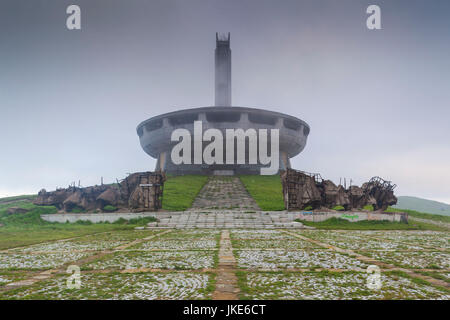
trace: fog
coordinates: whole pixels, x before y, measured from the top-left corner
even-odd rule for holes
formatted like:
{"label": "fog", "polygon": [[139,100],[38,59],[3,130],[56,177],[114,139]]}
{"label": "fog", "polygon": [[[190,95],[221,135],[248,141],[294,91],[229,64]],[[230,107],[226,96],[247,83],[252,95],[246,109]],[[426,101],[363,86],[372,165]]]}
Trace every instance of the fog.
{"label": "fog", "polygon": [[[450,80],[449,1],[376,1],[381,8],[382,30],[366,29],[366,8],[372,1],[229,0],[91,1],[43,1],[3,0],[0,4],[0,196],[35,193],[44,188],[50,190],[80,181],[83,186],[99,184],[102,176],[106,184],[125,177],[127,173],[154,169],[156,162],[141,149],[135,127],[142,121],[158,114],[190,107],[214,105],[214,52],[216,32],[230,32],[232,53],[232,99],[235,106],[257,107],[290,114],[307,122],[311,128],[306,149],[291,161],[293,168],[317,173],[336,182],[345,177],[358,185],[376,174],[397,184],[396,194],[422,197],[450,203],[450,135],[449,116]],[[67,30],[66,25],[66,8],[71,3],[81,7],[81,30]]]}

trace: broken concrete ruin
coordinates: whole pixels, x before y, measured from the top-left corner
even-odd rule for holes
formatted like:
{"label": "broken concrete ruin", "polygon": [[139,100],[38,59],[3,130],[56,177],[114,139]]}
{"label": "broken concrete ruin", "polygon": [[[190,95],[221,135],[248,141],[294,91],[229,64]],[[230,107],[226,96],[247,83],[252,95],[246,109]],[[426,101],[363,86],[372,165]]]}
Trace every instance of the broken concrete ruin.
{"label": "broken concrete ruin", "polygon": [[166,176],[162,173],[144,172],[132,173],[126,178],[116,184],[94,186],[82,188],[73,186],[63,189],[58,189],[52,192],[47,192],[44,188],[39,192],[37,198],[32,202],[37,205],[51,205],[57,207],[59,210],[67,212],[123,211],[124,210],[136,212],[145,211],[154,211],[162,208],[162,203],[163,187]]}
{"label": "broken concrete ruin", "polygon": [[357,209],[361,209],[368,205],[372,205],[375,210],[386,210],[388,206],[397,204],[397,199],[394,195],[393,191],[396,186],[390,182],[378,177],[374,177],[368,182],[364,183],[361,187],[355,186],[351,186],[346,189],[342,185],[336,186],[331,180],[323,180],[320,174],[312,174],[287,168],[281,175],[285,205],[286,209],[290,210],[303,209],[310,207],[313,209],[322,209],[327,208],[331,209],[337,206],[341,206],[346,210]]}

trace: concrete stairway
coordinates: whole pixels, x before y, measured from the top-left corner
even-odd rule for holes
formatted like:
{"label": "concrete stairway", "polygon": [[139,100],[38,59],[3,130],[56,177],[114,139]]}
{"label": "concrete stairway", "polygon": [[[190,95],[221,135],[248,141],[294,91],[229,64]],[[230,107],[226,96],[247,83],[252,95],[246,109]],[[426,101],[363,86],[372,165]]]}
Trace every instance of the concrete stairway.
{"label": "concrete stairway", "polygon": [[260,210],[254,199],[250,196],[239,178],[231,176],[211,176],[196,198],[190,210],[198,211],[199,210],[218,210],[222,209],[235,210]]}
{"label": "concrete stairway", "polygon": [[[297,218],[298,214],[284,211],[278,212],[254,212],[242,211],[220,210],[211,210],[213,211],[203,212],[188,211],[182,212],[160,212],[152,214],[158,219],[158,222],[149,223],[147,229],[160,228],[177,228],[181,229],[190,228],[206,228],[235,229],[239,228],[250,229],[287,229],[298,228],[296,229],[308,228],[301,223],[293,221]],[[137,227],[137,229],[144,229],[144,227]]]}

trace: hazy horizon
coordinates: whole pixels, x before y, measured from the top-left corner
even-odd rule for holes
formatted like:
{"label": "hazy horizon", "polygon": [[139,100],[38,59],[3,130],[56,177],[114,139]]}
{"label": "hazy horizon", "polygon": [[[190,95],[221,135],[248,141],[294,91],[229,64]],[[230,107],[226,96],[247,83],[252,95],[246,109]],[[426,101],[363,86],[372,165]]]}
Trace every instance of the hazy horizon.
{"label": "hazy horizon", "polygon": [[[215,0],[105,1],[7,0],[0,3],[0,144],[2,152],[0,163],[0,197],[36,193],[41,189],[53,190],[80,181],[83,186],[99,184],[102,176],[105,183],[112,183],[132,172],[154,170],[156,162],[142,150],[135,129],[139,123],[158,114],[191,107],[214,105],[214,52],[216,32],[231,32],[232,66],[232,105],[261,108],[290,114],[307,122],[312,127],[305,150],[290,161],[293,168],[310,172],[320,172],[323,177],[338,183],[341,176],[359,185],[376,175],[397,183],[396,195],[412,196],[450,203],[450,112],[449,108],[450,94],[450,1],[399,1],[267,0]],[[82,30],[69,32],[66,27],[66,7],[74,3],[81,7]],[[365,9],[371,4],[379,4],[382,14],[382,30],[367,30]]]}

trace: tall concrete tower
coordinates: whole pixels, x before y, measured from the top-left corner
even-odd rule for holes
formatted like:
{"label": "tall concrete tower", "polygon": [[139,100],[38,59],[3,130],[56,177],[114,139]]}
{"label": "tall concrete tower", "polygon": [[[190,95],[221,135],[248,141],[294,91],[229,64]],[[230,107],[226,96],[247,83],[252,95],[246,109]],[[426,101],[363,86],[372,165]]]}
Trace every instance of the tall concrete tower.
{"label": "tall concrete tower", "polygon": [[231,106],[231,60],[230,37],[230,32],[227,36],[216,33],[215,65],[215,106]]}
{"label": "tall concrete tower", "polygon": [[[172,140],[172,133],[178,129],[188,130],[191,136],[196,136],[195,121],[201,121],[203,129],[218,129],[224,138],[228,129],[233,130],[264,129],[270,131],[275,128],[279,133],[279,149],[278,170],[284,170],[290,167],[290,159],[300,153],[305,147],[310,130],[309,125],[302,120],[289,115],[262,109],[235,106],[231,106],[231,63],[230,34],[220,35],[216,32],[215,67],[215,106],[211,106],[180,110],[155,116],[142,122],[137,128],[140,143],[145,152],[157,160],[156,169],[171,174],[177,175],[192,174],[219,175],[230,174],[261,174],[263,168],[268,168],[268,164],[250,162],[250,142],[245,142],[245,163],[237,163],[237,149],[234,153],[234,163],[228,163],[226,145],[223,155],[223,161],[218,160],[211,164],[201,163],[196,163],[192,152],[193,146],[188,157],[192,161],[185,161],[183,148],[183,161],[179,163],[172,160],[172,154],[176,145],[181,142]],[[211,145],[206,142],[201,144],[203,154],[205,149]],[[250,137],[243,140],[250,141]]]}

